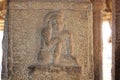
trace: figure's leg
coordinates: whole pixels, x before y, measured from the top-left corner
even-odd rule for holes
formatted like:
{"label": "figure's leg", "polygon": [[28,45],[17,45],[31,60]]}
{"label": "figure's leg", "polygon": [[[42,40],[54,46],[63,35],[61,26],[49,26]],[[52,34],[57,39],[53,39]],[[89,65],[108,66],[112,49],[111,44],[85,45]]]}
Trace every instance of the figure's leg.
{"label": "figure's leg", "polygon": [[61,55],[62,45],[63,44],[59,43],[56,49],[54,56],[55,59],[54,62],[55,65],[59,65],[60,57]]}

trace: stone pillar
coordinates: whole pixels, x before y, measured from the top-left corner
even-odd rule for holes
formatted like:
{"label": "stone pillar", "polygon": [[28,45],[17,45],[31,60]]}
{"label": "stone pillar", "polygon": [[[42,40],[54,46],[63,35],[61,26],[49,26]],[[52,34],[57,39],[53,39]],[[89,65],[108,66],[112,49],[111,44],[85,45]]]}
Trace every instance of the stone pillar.
{"label": "stone pillar", "polygon": [[3,70],[3,74],[6,76],[2,76],[2,80],[6,79],[7,80],[94,80],[94,73],[93,68],[94,70],[93,53],[93,25],[92,6],[90,2],[91,1],[85,0],[9,0],[8,10],[7,15],[4,38],[3,44],[4,56],[3,62],[6,62],[5,66],[5,70]]}
{"label": "stone pillar", "polygon": [[113,36],[112,40],[113,46],[113,69],[112,67],[113,75],[113,80],[119,80],[120,78],[120,4],[119,6],[120,2],[119,0],[113,0],[113,24],[112,29],[113,33],[112,37]]}
{"label": "stone pillar", "polygon": [[100,1],[95,1],[97,0],[93,1],[93,31],[94,35],[92,36],[94,36],[93,40],[94,46],[94,77],[95,79],[93,80],[102,80],[102,27],[101,29],[102,23],[102,12],[101,12],[103,8],[103,2],[99,0]]}

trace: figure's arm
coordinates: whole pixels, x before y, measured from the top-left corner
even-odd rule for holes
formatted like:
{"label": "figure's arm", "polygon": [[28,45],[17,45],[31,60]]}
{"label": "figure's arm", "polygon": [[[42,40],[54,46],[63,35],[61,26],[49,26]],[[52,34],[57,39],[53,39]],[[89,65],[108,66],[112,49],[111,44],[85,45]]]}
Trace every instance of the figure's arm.
{"label": "figure's arm", "polygon": [[64,35],[63,33],[64,37],[66,50],[66,54],[70,55],[72,53],[71,46],[72,48],[71,41],[71,35],[69,31],[65,30],[63,31]]}

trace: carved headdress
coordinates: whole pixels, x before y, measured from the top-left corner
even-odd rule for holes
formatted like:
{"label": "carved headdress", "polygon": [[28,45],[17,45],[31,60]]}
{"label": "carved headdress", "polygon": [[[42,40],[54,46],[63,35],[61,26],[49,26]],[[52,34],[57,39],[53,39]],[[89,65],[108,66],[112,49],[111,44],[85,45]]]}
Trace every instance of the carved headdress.
{"label": "carved headdress", "polygon": [[[54,21],[52,20],[59,19],[60,21],[58,23],[62,24],[61,23],[61,20],[60,19],[62,19],[62,16],[61,11],[54,11],[47,13],[44,18],[44,22],[42,27],[43,27],[41,32],[45,40],[44,40],[46,45],[49,45],[49,42],[51,38],[52,34],[52,29],[53,23]],[[57,26],[59,31],[60,27]]]}
{"label": "carved headdress", "polygon": [[51,11],[53,12],[49,12],[44,18],[44,25],[49,22],[52,18],[62,18],[62,12],[60,11]]}

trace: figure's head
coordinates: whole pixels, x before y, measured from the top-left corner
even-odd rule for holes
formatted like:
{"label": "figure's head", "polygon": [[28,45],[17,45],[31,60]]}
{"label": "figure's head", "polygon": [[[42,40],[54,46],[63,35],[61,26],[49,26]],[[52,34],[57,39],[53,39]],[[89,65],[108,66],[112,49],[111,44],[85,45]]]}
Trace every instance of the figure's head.
{"label": "figure's head", "polygon": [[63,27],[63,16],[61,12],[59,11],[56,11],[48,13],[45,17],[45,21],[44,21],[46,26],[46,23],[48,27],[49,25],[52,29],[56,30],[61,31]]}

